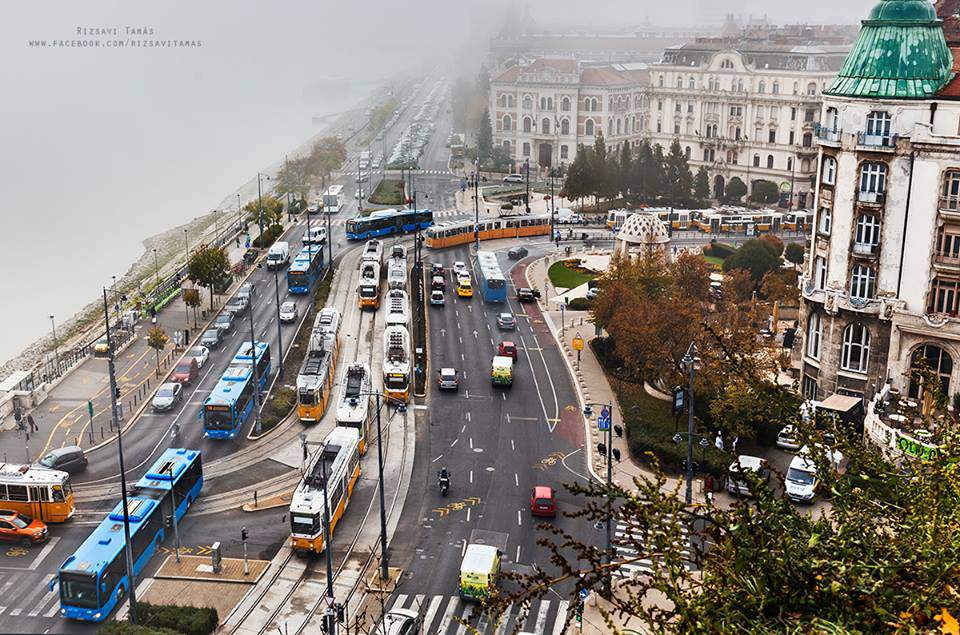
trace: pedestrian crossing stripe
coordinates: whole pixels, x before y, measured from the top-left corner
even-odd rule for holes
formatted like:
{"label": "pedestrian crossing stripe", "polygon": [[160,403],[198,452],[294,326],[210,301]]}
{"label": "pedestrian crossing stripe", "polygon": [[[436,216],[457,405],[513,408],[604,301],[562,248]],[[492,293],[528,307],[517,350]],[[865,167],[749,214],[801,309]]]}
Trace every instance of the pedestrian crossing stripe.
{"label": "pedestrian crossing stripe", "polygon": [[[0,618],[5,617],[11,618],[20,617],[37,618],[41,616],[45,618],[52,618],[58,615],[60,610],[59,591],[55,586],[52,592],[49,588],[50,582],[57,576],[53,574],[44,574],[19,569],[0,572],[0,599],[4,604],[0,606]],[[5,631],[12,632],[16,629],[9,628]]]}
{"label": "pedestrian crossing stripe", "polygon": [[570,604],[568,600],[531,600],[518,605],[510,604],[501,616],[496,619],[484,614],[474,618],[472,614],[478,605],[463,600],[457,595],[441,595],[427,596],[423,594],[397,594],[388,605],[387,610],[400,609],[412,610],[422,617],[421,632],[433,635],[451,635],[467,631],[464,622],[483,635],[504,635],[508,633],[523,631],[543,635],[562,635]]}
{"label": "pedestrian crossing stripe", "polygon": [[[640,555],[639,551],[631,545],[634,543],[643,544],[651,531],[642,532],[621,522],[616,525],[614,536],[614,550],[619,558],[632,560]],[[615,571],[614,576],[625,578],[653,572],[653,561],[649,558],[643,558],[632,562],[620,564]],[[682,541],[683,547],[680,551],[686,560],[688,570],[694,569],[690,544],[689,530],[684,526],[682,533]],[[678,546],[675,541],[673,546]]]}

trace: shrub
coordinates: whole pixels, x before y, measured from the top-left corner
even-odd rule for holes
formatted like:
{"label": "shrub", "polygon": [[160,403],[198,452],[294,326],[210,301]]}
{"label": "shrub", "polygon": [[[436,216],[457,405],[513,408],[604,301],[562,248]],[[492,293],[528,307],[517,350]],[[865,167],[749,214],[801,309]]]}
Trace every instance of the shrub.
{"label": "shrub", "polygon": [[576,311],[580,311],[589,310],[592,305],[591,301],[584,297],[580,297],[570,300],[567,304],[567,310]]}
{"label": "shrub", "polygon": [[178,632],[167,628],[156,628],[132,623],[125,621],[121,621],[111,620],[99,631],[101,635],[182,635]]}
{"label": "shrub", "polygon": [[201,607],[166,605],[155,605],[147,603],[137,602],[138,617],[144,625],[154,628],[167,629],[188,635],[208,635],[214,632],[218,624],[218,615],[216,609],[205,607]]}
{"label": "shrub", "polygon": [[750,198],[753,201],[759,203],[773,203],[779,201],[779,189],[776,183],[766,180],[754,180],[752,184],[752,192]]}
{"label": "shrub", "polygon": [[279,236],[283,233],[283,229],[282,225],[271,225],[265,229],[262,235],[253,240],[252,246],[261,249],[267,248],[275,242]]}
{"label": "shrub", "polygon": [[723,243],[717,242],[713,242],[702,249],[702,253],[706,256],[709,256],[724,259],[736,252],[736,247]]}

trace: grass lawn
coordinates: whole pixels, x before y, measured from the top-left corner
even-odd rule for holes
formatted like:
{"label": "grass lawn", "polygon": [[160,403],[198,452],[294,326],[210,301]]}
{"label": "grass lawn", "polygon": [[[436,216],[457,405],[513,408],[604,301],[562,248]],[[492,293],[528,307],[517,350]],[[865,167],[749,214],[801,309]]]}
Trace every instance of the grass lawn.
{"label": "grass lawn", "polygon": [[723,264],[724,259],[719,257],[713,256],[703,256],[707,263],[713,267],[717,269],[721,269]]}
{"label": "grass lawn", "polygon": [[548,273],[550,280],[554,287],[570,289],[577,287],[597,277],[596,275],[582,272],[566,266],[564,261],[559,261],[550,266]]}
{"label": "grass lawn", "polygon": [[379,205],[400,205],[404,203],[404,185],[402,180],[396,179],[384,179],[378,185],[374,192],[369,199],[371,203]]}

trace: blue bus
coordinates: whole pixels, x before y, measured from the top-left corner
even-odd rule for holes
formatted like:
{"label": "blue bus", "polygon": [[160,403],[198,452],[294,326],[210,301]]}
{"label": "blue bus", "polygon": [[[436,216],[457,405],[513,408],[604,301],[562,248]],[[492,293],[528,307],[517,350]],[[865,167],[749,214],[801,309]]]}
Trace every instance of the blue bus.
{"label": "blue bus", "polygon": [[289,292],[293,294],[308,294],[317,280],[321,276],[324,265],[323,246],[311,244],[304,247],[297,255],[290,265],[287,271],[287,283]]}
{"label": "blue bus", "polygon": [[348,240],[367,240],[371,238],[393,234],[400,234],[413,232],[419,229],[424,230],[433,225],[433,214],[432,210],[388,209],[375,211],[364,217],[360,216],[347,220],[345,228]]}
{"label": "blue bus", "polygon": [[[123,599],[134,582],[128,579],[126,565],[123,507],[121,501],[79,547],[59,568],[57,579],[50,582],[51,591],[58,582],[62,617],[97,622],[105,620]],[[128,513],[134,577],[142,571],[168,532],[167,522],[175,514],[178,522],[198,497],[203,485],[201,452],[197,450],[171,448],[166,450],[135,486],[133,495],[128,498]]]}
{"label": "blue bus", "polygon": [[490,251],[478,251],[476,257],[476,271],[478,283],[485,302],[506,302],[506,280],[501,270],[495,254]]}
{"label": "blue bus", "polygon": [[[253,410],[255,382],[251,342],[245,342],[240,348],[221,378],[203,404],[200,414],[204,426],[205,436],[214,439],[230,439],[236,437]],[[264,390],[272,370],[270,349],[268,342],[256,342],[257,370],[259,391]]]}

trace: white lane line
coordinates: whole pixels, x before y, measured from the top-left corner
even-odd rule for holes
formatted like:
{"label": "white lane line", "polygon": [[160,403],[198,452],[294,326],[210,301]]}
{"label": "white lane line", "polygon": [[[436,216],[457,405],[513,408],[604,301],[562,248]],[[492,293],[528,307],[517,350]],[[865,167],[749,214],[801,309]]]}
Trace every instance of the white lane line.
{"label": "white lane line", "polygon": [[461,435],[464,431],[465,433],[466,426],[467,425],[463,425],[461,429]]}
{"label": "white lane line", "polygon": [[471,420],[471,414],[468,410],[466,413],[465,411],[465,417],[466,421],[470,422]]}
{"label": "white lane line", "polygon": [[522,517],[521,510],[517,510],[518,524],[518,526],[522,526]]}
{"label": "white lane line", "polygon": [[431,601],[426,612],[423,623],[424,628],[427,632],[431,632],[430,627],[435,616],[444,597],[445,596],[435,596]]}
{"label": "white lane line", "polygon": [[521,546],[518,543],[516,551],[515,563],[519,563],[520,561]]}
{"label": "white lane line", "polygon": [[50,539],[40,552],[33,562],[28,568],[30,570],[35,570],[44,559],[53,549],[60,540],[59,535]]}
{"label": "white lane line", "polygon": [[397,596],[392,608],[400,608],[400,609],[404,608],[405,603],[408,597],[406,594],[401,594]]}
{"label": "white lane line", "polygon": [[451,444],[451,448],[455,446],[458,442],[459,439],[455,439]]}
{"label": "white lane line", "polygon": [[432,460],[433,464],[434,463],[440,460],[443,456],[443,453]]}
{"label": "white lane line", "polygon": [[502,399],[504,401],[506,401],[506,393],[504,392],[501,393]]}
{"label": "white lane line", "polygon": [[465,357],[463,353],[461,353],[461,360],[464,361],[465,361]]}
{"label": "white lane line", "polygon": [[558,608],[554,629],[552,635],[562,635],[566,617],[566,615],[569,605],[569,601],[565,600],[561,600],[559,603]]}
{"label": "white lane line", "polygon": [[463,343],[462,339],[463,338],[458,336],[459,343],[461,344]]}
{"label": "white lane line", "polygon": [[467,509],[466,522],[470,523],[471,512],[471,508],[468,507]]}
{"label": "white lane line", "polygon": [[549,612],[550,602],[545,600],[541,600],[536,621],[536,626],[534,630],[535,633],[543,633],[546,623],[547,612]]}
{"label": "white lane line", "polygon": [[515,484],[518,488],[519,486],[519,480],[518,473],[515,472]]}
{"label": "white lane line", "polygon": [[506,413],[506,420],[509,425],[511,423],[511,419],[509,413]]}
{"label": "white lane line", "polygon": [[515,450],[515,446],[514,441],[515,440],[511,439],[511,448],[514,452]]}
{"label": "white lane line", "polygon": [[490,343],[492,347],[494,345],[494,341],[493,338],[490,338]]}
{"label": "white lane line", "polygon": [[510,603],[507,608],[500,617],[501,622],[499,622],[494,635],[506,635],[507,627],[509,622],[512,609],[512,603]]}
{"label": "white lane line", "polygon": [[473,470],[470,470],[469,473],[469,481],[471,485],[473,482]]}
{"label": "white lane line", "polygon": [[[537,373],[533,371],[532,361],[523,336],[520,337],[521,344],[528,361],[528,365],[531,369],[531,373],[533,377],[538,398],[540,402],[542,411],[545,417],[548,421],[548,427],[549,425],[549,417],[547,413],[545,404],[544,404],[537,377]],[[554,428],[550,428],[551,433]]]}

